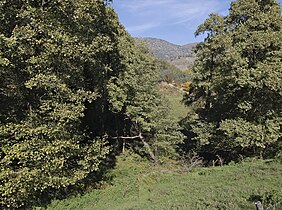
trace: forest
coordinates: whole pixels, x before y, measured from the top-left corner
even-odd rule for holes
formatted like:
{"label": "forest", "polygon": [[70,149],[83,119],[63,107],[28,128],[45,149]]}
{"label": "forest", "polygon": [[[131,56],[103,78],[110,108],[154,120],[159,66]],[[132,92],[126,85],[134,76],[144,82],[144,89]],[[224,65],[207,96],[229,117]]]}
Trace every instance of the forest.
{"label": "forest", "polygon": [[[282,28],[281,5],[275,0],[238,0],[231,3],[227,16],[212,14],[198,28],[194,35],[205,35],[205,39],[194,48],[196,58],[190,75],[182,74],[171,65],[154,57],[146,46],[137,42],[125,29],[111,5],[111,1],[95,0],[0,0],[0,189],[0,209],[29,209],[55,207],[54,200],[61,200],[91,192],[97,202],[90,209],[120,209],[250,209],[251,202],[258,201],[267,203],[275,209],[282,199],[281,165],[282,161]],[[183,192],[193,186],[205,189],[213,186],[200,185],[202,177],[212,176],[213,183],[217,183],[222,179],[227,179],[228,175],[234,178],[232,184],[238,188],[222,189],[231,193],[231,198],[220,192],[209,201],[209,194],[206,200],[197,200],[202,192],[192,192],[189,207],[186,198],[181,197],[178,191],[172,192],[173,204],[157,205],[152,198],[140,202],[140,206],[132,206],[117,198],[114,205],[106,207],[98,206],[99,201],[104,204],[114,196],[122,195],[126,199],[142,198],[141,191],[150,192],[158,188],[162,194],[162,179],[169,180],[165,189],[173,189],[174,181],[185,182]],[[168,78],[163,71],[176,72],[186,91],[180,93],[175,90],[161,90],[160,81]],[[75,205],[71,207],[62,206],[57,209],[88,209],[78,205],[79,201],[75,200]],[[120,185],[123,191],[107,191],[109,185],[115,187]],[[245,189],[243,180],[249,180],[250,185]],[[228,181],[219,188],[231,185]],[[245,197],[235,197],[241,192]],[[103,197],[99,190],[106,190]],[[133,184],[131,188],[125,177]],[[118,201],[125,206],[118,206]],[[151,190],[150,185],[157,187]]]}

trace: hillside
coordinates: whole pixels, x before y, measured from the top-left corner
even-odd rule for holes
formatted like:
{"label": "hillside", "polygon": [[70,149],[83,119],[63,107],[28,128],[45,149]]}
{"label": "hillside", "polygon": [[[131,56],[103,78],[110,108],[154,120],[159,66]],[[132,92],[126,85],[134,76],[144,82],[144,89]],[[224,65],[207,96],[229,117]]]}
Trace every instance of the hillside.
{"label": "hillside", "polygon": [[281,177],[282,168],[280,163],[273,161],[252,160],[235,164],[226,165],[222,167],[198,168],[193,168],[192,164],[183,165],[176,168],[175,165],[156,165],[146,162],[136,155],[127,156],[126,153],[118,158],[115,168],[107,173],[108,180],[101,181],[101,183],[85,194],[63,200],[54,200],[51,204],[47,206],[47,210],[73,210],[77,209],[84,210],[90,210],[94,209],[105,210],[113,209],[117,210],[166,209],[178,209],[182,210],[189,209],[220,209],[224,210],[231,209],[250,210],[255,209],[255,201],[262,200],[265,208],[270,210],[281,209],[281,205],[280,200],[282,191],[281,186],[282,182]]}
{"label": "hillside", "polygon": [[153,55],[157,58],[163,60],[167,61],[170,63],[183,70],[189,68],[193,65],[194,59],[193,47],[195,47],[197,43],[193,43],[184,45],[177,45],[161,39],[155,38],[141,38],[136,40],[144,41],[148,46]]}

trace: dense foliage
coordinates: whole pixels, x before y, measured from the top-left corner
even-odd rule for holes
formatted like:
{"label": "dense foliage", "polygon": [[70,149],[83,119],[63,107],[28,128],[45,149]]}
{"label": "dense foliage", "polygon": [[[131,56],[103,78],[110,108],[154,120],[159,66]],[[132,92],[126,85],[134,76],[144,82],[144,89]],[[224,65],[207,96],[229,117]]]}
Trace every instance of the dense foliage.
{"label": "dense foliage", "polygon": [[211,155],[223,155],[229,159],[242,155],[265,154],[269,152],[273,155],[278,151],[282,135],[281,129],[282,119],[282,27],[281,8],[278,2],[274,0],[240,0],[231,3],[230,13],[226,16],[221,16],[213,14],[197,29],[196,35],[203,33],[207,35],[205,41],[197,46],[197,58],[194,68],[194,81],[190,93],[186,98],[186,102],[194,105],[196,115],[188,120],[187,133],[193,140],[189,143],[195,144],[205,153]]}
{"label": "dense foliage", "polygon": [[[132,39],[120,24],[112,8],[103,1],[91,0],[75,1],[71,0],[31,1],[24,0],[14,1],[0,0],[0,7],[0,118],[0,184],[0,208],[17,208],[30,206],[41,197],[47,197],[53,192],[76,185],[90,174],[99,170],[101,163],[109,153],[114,154],[121,150],[121,142],[127,140],[129,145],[150,156],[156,161],[162,156],[168,156],[174,153],[175,144],[182,140],[182,135],[178,132],[177,124],[167,118],[167,109],[163,100],[155,88],[157,77],[157,68],[154,61],[143,48],[137,47]],[[146,148],[143,152],[140,148]]]}

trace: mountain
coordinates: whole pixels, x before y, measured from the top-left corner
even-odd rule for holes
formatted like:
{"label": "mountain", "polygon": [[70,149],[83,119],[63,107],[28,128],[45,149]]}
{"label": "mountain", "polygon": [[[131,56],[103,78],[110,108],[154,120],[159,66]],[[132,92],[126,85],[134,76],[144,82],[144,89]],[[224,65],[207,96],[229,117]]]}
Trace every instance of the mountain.
{"label": "mountain", "polygon": [[191,68],[195,59],[195,57],[193,51],[193,47],[195,47],[197,43],[193,43],[184,45],[177,45],[161,39],[155,38],[137,38],[137,41],[146,43],[149,49],[153,55],[157,58],[161,60],[164,60],[177,67],[183,70]]}

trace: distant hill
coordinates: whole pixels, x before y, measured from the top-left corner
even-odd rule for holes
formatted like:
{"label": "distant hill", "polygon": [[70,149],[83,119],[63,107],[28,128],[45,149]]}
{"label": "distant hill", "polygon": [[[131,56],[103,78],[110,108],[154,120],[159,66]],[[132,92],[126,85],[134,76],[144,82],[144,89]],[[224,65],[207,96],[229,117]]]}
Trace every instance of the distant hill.
{"label": "distant hill", "polygon": [[167,61],[170,63],[183,70],[191,68],[195,59],[195,57],[192,49],[196,46],[197,43],[193,43],[184,45],[177,45],[161,39],[155,38],[140,38],[136,39],[139,41],[143,41],[148,45],[149,49],[156,58]]}

